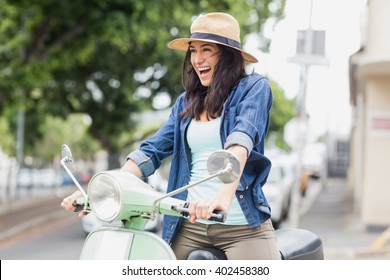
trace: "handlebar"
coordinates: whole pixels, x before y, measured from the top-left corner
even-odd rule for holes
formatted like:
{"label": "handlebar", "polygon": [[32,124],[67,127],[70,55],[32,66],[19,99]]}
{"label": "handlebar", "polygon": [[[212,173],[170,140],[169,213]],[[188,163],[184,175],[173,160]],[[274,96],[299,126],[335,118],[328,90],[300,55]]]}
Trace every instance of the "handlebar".
{"label": "handlebar", "polygon": [[[209,217],[209,221],[214,221],[224,223],[226,219],[226,213],[222,210],[214,210],[210,218]],[[182,214],[184,217],[188,217],[189,216],[189,212],[188,207],[189,203],[185,203],[182,207],[182,205],[178,206],[172,206],[172,210],[177,211],[177,212]]]}
{"label": "handlebar", "polygon": [[[72,211],[77,212],[84,211],[88,208],[87,202],[84,197],[83,197],[75,199],[72,205],[76,208]],[[224,223],[226,219],[226,213],[222,210],[214,210],[210,218],[209,217],[209,221],[214,221]],[[184,205],[176,205],[171,206],[171,209],[182,215],[183,217],[187,217],[189,216],[189,212],[188,208],[189,204],[187,201]]]}
{"label": "handlebar", "polygon": [[83,198],[79,198],[75,200],[74,200],[72,204],[75,208],[73,211],[74,212],[79,212],[85,210],[86,201],[83,196]]}

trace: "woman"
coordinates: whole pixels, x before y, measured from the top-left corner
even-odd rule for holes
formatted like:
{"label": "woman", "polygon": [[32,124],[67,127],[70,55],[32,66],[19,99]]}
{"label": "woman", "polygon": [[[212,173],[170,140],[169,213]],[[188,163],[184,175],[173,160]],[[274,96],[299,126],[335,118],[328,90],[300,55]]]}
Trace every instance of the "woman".
{"label": "woman", "polygon": [[[267,79],[259,74],[246,75],[244,67],[246,62],[257,62],[256,58],[240,48],[240,28],[238,23],[231,15],[224,13],[209,13],[198,17],[191,26],[191,38],[178,38],[169,43],[168,48],[186,51],[182,74],[185,91],[177,100],[165,125],[153,136],[143,142],[139,148],[128,155],[127,160],[121,170],[125,172],[130,172],[140,177],[148,177],[159,167],[163,159],[172,156],[172,161],[168,187],[169,192],[208,175],[206,165],[207,158],[213,152],[222,148],[234,153],[241,163],[241,177],[231,184],[222,184],[217,179],[206,182],[176,196],[181,199],[189,201],[189,219],[169,216],[164,216],[163,237],[172,247],[178,259],[185,259],[192,250],[202,247],[214,247],[224,251],[228,259],[280,259],[275,236],[270,219],[270,208],[262,190],[272,164],[264,155],[264,144],[269,122],[269,114],[272,103],[272,93]],[[223,210],[228,214],[224,224],[208,221],[213,210]],[[72,202],[78,193],[64,199],[63,205],[68,210],[73,210]]]}

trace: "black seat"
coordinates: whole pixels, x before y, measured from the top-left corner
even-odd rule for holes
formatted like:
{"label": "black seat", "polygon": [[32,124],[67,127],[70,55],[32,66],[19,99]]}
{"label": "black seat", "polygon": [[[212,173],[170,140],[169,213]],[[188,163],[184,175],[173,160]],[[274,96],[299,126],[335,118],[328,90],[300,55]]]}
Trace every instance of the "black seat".
{"label": "black seat", "polygon": [[187,260],[227,260],[227,258],[225,254],[221,250],[214,248],[200,248],[193,251],[188,255]]}
{"label": "black seat", "polygon": [[[315,234],[307,230],[294,228],[282,228],[275,231],[278,245],[282,260],[324,260],[323,249],[323,245],[321,239]],[[187,259],[190,260],[227,260],[226,255],[218,249],[214,248],[199,248],[190,253]]]}
{"label": "black seat", "polygon": [[279,250],[281,254],[281,258],[284,260],[320,260],[324,259],[323,250],[323,245],[321,239],[315,234],[307,230],[294,228],[282,228],[275,231]]}

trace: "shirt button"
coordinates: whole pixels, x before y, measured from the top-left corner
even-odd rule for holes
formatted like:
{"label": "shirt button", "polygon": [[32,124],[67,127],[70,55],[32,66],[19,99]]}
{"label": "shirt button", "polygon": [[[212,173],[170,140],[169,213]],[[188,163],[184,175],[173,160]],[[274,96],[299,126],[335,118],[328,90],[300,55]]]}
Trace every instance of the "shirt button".
{"label": "shirt button", "polygon": [[250,186],[246,186],[245,189],[247,190],[249,187]]}
{"label": "shirt button", "polygon": [[242,199],[243,199],[243,195],[240,195],[239,198]]}

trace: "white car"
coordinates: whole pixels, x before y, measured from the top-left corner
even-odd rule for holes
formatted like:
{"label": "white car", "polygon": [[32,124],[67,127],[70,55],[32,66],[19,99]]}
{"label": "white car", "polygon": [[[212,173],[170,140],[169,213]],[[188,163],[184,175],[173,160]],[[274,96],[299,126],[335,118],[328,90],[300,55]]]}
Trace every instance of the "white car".
{"label": "white car", "polygon": [[283,222],[288,216],[289,209],[291,200],[292,191],[296,182],[295,170],[295,166],[293,161],[286,156],[279,156],[275,159],[271,159],[272,163],[272,167],[266,183],[263,187],[263,191],[269,204],[271,208],[271,219],[273,224],[275,228],[279,227],[281,222]]}
{"label": "white car", "polygon": [[[95,214],[92,212],[82,218],[82,225],[83,229],[87,234],[96,229],[103,226],[121,226],[121,221],[116,221],[112,223],[103,222],[97,218]],[[161,174],[158,169],[154,174],[148,177],[148,184],[154,187],[155,190],[165,194],[167,186],[167,181]],[[162,219],[163,219],[162,215],[158,215],[155,220],[149,220],[145,228],[145,230],[153,232],[159,232],[162,227]]]}

